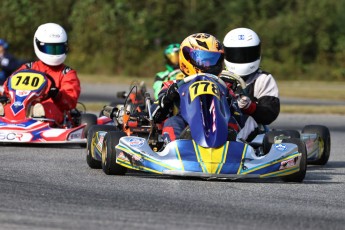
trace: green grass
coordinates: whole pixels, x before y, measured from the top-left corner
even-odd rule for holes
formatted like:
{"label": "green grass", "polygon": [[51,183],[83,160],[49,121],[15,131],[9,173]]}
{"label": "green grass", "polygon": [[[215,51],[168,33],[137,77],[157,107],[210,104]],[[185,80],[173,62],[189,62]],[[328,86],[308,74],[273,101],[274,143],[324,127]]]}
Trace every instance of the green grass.
{"label": "green grass", "polygon": [[313,81],[279,81],[277,82],[279,89],[281,97],[300,98],[316,99],[339,100],[345,100],[345,82],[335,82]]}

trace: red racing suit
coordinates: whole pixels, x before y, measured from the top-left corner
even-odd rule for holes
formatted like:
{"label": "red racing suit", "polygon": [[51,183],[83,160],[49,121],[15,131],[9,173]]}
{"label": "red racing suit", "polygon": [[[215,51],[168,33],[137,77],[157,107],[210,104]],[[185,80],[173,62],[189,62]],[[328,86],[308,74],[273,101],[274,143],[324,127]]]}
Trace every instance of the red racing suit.
{"label": "red racing suit", "polygon": [[[63,64],[56,66],[50,66],[45,64],[41,61],[37,61],[28,63],[21,66],[18,70],[27,69],[32,69],[38,71],[43,72],[49,75],[54,79],[56,87],[59,89],[57,96],[53,99],[50,98],[42,102],[45,112],[46,118],[54,119],[58,123],[62,123],[64,118],[64,112],[75,108],[79,98],[81,89],[80,84],[76,71],[67,66]],[[4,92],[6,95],[8,91],[5,82],[4,87]]]}

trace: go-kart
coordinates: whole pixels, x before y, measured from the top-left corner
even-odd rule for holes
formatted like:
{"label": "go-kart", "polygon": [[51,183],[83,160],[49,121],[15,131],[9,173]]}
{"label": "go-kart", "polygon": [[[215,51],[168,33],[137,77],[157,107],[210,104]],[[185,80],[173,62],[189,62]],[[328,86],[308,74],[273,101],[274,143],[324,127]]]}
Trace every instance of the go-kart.
{"label": "go-kart", "polygon": [[[279,144],[282,140],[290,138],[296,138],[302,140],[306,147],[307,157],[307,163],[317,165],[324,165],[328,162],[330,154],[331,145],[330,132],[326,126],[312,124],[314,125],[307,125],[302,128],[301,133],[297,130],[270,130],[268,126],[259,125],[259,134],[251,142],[252,145],[260,146],[264,154],[268,153],[273,143],[274,144]],[[231,72],[227,71],[222,71],[222,79],[230,82],[236,86],[232,89],[235,91],[239,91],[241,93],[246,94],[246,84],[241,77]],[[241,113],[239,110],[237,112]]]}
{"label": "go-kart", "polygon": [[48,99],[49,90],[55,86],[54,80],[48,75],[44,73],[32,70],[21,70],[12,74],[7,81],[8,95],[4,95],[0,97],[0,101],[3,105],[4,109],[3,114],[0,118],[0,143],[27,143],[34,144],[38,143],[45,144],[56,144],[60,143],[67,144],[76,144],[85,145],[87,132],[92,125],[99,124],[108,124],[113,122],[108,118],[98,118],[93,114],[84,113],[76,109],[67,112],[64,116],[64,122],[58,125],[55,120],[42,117],[33,117],[32,109],[34,104]]}
{"label": "go-kart", "polygon": [[[225,83],[216,76],[209,74],[202,74],[187,77],[179,82],[180,108],[180,114],[188,124],[180,138],[169,143],[164,143],[160,129],[153,121],[151,111],[147,109],[146,114],[135,117],[129,110],[108,109],[106,113],[116,121],[122,121],[122,128],[116,127],[98,132],[91,133],[92,127],[89,132],[87,157],[88,165],[92,168],[102,168],[106,174],[124,175],[127,169],[131,169],[166,175],[211,178],[257,178],[280,177],[285,181],[302,182],[306,174],[307,162],[307,154],[305,145],[301,139],[297,138],[282,139],[280,143],[274,143],[268,152],[264,153],[260,147],[239,141],[231,135],[235,131],[227,129],[231,114],[227,99],[228,92]],[[132,122],[140,120],[146,121],[146,125],[136,126],[137,131],[128,130]],[[146,99],[147,108],[150,108],[150,100]]]}
{"label": "go-kart", "polygon": [[117,92],[117,101],[110,102],[110,106],[117,107],[115,106],[126,104],[130,105],[130,103],[134,109],[134,107],[138,110],[144,109],[145,107],[145,94],[147,93],[147,89],[145,84],[143,81],[139,82],[135,80],[131,82],[129,89],[129,91],[121,91]]}

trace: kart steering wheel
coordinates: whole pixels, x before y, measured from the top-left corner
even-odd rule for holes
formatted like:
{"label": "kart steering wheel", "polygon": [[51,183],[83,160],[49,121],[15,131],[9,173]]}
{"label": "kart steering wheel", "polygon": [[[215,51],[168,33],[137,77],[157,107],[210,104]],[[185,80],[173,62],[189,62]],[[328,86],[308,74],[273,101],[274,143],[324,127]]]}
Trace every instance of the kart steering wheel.
{"label": "kart steering wheel", "polygon": [[229,71],[223,70],[220,75],[224,78],[230,81],[231,82],[236,82],[240,85],[242,93],[241,91],[241,95],[242,94],[247,96],[248,94],[247,90],[246,89],[246,82],[238,75],[234,73]]}

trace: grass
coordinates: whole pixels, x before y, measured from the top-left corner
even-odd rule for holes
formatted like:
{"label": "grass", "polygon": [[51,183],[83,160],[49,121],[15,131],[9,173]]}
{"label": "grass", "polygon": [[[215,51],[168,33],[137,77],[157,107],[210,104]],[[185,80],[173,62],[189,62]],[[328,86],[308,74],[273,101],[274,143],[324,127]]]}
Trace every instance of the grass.
{"label": "grass", "polygon": [[345,101],[345,82],[336,82],[314,81],[279,81],[277,82],[279,89],[281,97],[300,98],[317,99]]}
{"label": "grass", "polygon": [[[293,98],[300,98],[313,99],[328,100],[345,101],[345,83],[343,82],[310,81],[277,81],[278,87],[279,87],[280,97]],[[308,105],[281,105],[281,113],[304,113],[309,114],[313,113],[332,114],[338,114],[345,115],[345,106],[339,105],[340,106],[330,105],[331,106],[324,105],[320,106]],[[115,84],[119,82],[130,85],[133,80],[144,81],[149,88],[153,83],[154,77],[150,78],[139,78],[131,76],[123,76],[95,75],[80,74],[80,78],[82,82],[93,83],[98,83],[100,82],[108,84]],[[107,102],[102,103],[86,103],[88,111],[100,111]]]}
{"label": "grass", "polygon": [[329,106],[321,106],[301,105],[281,105],[281,113],[290,113],[309,114],[334,114],[345,115],[345,106],[333,106],[335,105]]}

